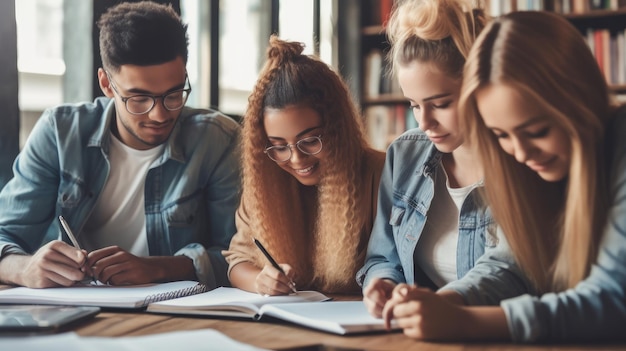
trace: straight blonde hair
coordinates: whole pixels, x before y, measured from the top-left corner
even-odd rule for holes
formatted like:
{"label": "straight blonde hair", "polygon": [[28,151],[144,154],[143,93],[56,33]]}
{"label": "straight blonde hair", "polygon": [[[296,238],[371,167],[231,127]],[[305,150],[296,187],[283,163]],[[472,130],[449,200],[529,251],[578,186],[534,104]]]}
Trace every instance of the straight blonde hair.
{"label": "straight blonde hair", "polygon": [[[486,27],[471,50],[465,69],[460,101],[461,125],[472,145],[477,148],[485,169],[485,187],[486,197],[496,220],[503,230],[520,266],[540,292],[559,291],[573,287],[588,275],[591,266],[596,258],[600,237],[607,218],[607,177],[603,139],[610,114],[610,98],[605,80],[581,34],[563,17],[547,12],[515,12],[499,18]],[[478,110],[475,95],[478,90],[492,84],[506,84],[520,91],[529,104],[538,104],[546,111],[556,127],[564,130],[570,138],[571,162],[567,176],[563,181],[550,183],[542,180],[531,170],[503,151],[494,135],[485,125]]]}

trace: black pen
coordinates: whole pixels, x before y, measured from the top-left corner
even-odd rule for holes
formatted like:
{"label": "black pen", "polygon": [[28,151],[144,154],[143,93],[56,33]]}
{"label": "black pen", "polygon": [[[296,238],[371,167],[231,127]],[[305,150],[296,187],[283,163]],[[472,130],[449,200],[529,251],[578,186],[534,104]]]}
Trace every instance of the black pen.
{"label": "black pen", "polygon": [[[264,247],[255,237],[254,242],[268,260],[272,265],[272,266],[278,270],[283,274],[286,276],[286,274],[284,270],[278,264]],[[290,280],[290,286],[293,292],[297,293],[294,282]]]}

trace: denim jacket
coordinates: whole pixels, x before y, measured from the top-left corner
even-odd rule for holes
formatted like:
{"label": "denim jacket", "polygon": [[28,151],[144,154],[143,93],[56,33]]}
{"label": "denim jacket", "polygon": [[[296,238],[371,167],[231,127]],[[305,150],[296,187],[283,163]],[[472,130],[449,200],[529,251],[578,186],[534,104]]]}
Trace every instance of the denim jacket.
{"label": "denim jacket", "polygon": [[499,303],[505,313],[512,340],[519,342],[554,341],[558,342],[626,340],[625,328],[626,324],[626,138],[626,107],[623,107],[611,126],[607,127],[607,143],[610,154],[606,156],[610,163],[610,183],[609,193],[612,197],[605,229],[601,240],[597,258],[587,278],[580,282],[572,289],[557,293],[548,293],[538,296],[511,257],[510,251],[505,245],[482,257],[474,269],[462,279],[446,285],[444,289],[454,290],[462,295],[468,305],[479,305],[502,299],[502,290],[508,290],[508,298]]}
{"label": "denim jacket", "polygon": [[[215,111],[193,109],[184,107],[162,153],[152,164],[145,180],[145,210],[147,239],[150,256],[185,255],[192,259],[198,280],[212,287],[229,284],[226,275],[227,265],[220,251],[227,248],[235,231],[234,216],[239,200],[240,185],[238,148],[240,128],[235,121]],[[47,241],[63,238],[57,217],[63,214],[78,238],[100,195],[109,173],[110,129],[115,117],[115,106],[112,100],[101,97],[90,103],[62,105],[44,112],[34,127],[24,148],[13,164],[14,176],[0,193],[0,259],[7,254],[31,254]]]}
{"label": "denim jacket", "polygon": [[[414,252],[427,220],[427,214],[434,196],[435,178],[444,176],[441,166],[442,155],[424,133],[418,129],[413,129],[404,133],[393,142],[388,149],[379,190],[377,212],[368,247],[365,264],[357,274],[357,282],[365,288],[374,277],[391,279],[397,283],[405,282],[409,284],[415,284]],[[479,205],[478,191],[474,188],[465,200],[460,210],[459,233],[456,257],[457,265],[457,277],[463,277],[483,254],[486,246],[495,246],[497,242],[494,223],[488,209]]]}

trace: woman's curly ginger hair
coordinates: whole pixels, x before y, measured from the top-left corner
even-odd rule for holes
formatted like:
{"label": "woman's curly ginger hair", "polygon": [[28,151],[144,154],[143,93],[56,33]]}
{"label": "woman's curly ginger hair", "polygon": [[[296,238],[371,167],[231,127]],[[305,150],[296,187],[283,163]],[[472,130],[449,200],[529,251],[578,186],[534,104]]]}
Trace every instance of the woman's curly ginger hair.
{"label": "woman's curly ginger hair", "polygon": [[[364,212],[359,209],[361,172],[364,155],[369,148],[365,139],[361,120],[347,87],[341,78],[324,63],[316,58],[302,54],[304,47],[302,43],[283,41],[272,35],[267,53],[268,59],[249,99],[249,105],[244,117],[242,139],[243,197],[249,206],[250,227],[255,229],[255,235],[263,242],[278,261],[290,264],[296,271],[296,282],[299,288],[312,287],[325,291],[345,291],[347,287],[357,290],[354,275],[365,257],[357,257],[360,231],[366,221]],[[307,191],[304,186],[264,155],[263,151],[268,145],[268,137],[263,124],[265,109],[282,109],[289,106],[308,107],[320,114],[324,149],[328,155],[323,159],[324,165],[316,196],[317,204],[303,204],[301,198],[302,192]],[[256,264],[263,266],[264,258],[259,256]]]}

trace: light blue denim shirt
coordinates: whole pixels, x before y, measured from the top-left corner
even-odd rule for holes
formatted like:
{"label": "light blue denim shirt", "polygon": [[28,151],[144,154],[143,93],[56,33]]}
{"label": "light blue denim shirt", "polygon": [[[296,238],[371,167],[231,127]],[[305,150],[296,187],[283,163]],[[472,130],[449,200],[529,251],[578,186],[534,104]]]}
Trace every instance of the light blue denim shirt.
{"label": "light blue denim shirt", "polygon": [[[240,199],[239,143],[240,127],[234,120],[215,111],[191,109],[185,106],[162,154],[152,164],[145,180],[145,208],[147,240],[150,256],[185,255],[193,260],[197,278],[210,288],[229,284],[226,275],[227,265],[220,251],[227,248],[235,230],[234,215]],[[64,215],[78,238],[100,195],[109,173],[110,125],[114,122],[115,104],[107,98],[97,98],[93,103],[69,104],[46,110],[35,125],[24,148],[13,164],[14,178],[0,191],[0,255],[15,253],[33,254],[44,242],[62,238],[57,216]]]}
{"label": "light blue denim shirt", "polygon": [[578,284],[575,288],[558,293],[548,293],[541,296],[536,295],[512,259],[505,245],[482,257],[474,269],[461,280],[448,284],[443,288],[456,291],[464,297],[466,304],[479,305],[502,299],[502,290],[508,290],[508,296],[513,298],[501,300],[500,305],[504,310],[512,339],[517,342],[551,341],[556,342],[626,340],[626,137],[626,106],[607,130],[610,162],[610,192],[612,200],[596,263],[592,266],[589,276]]}
{"label": "light blue denim shirt", "polygon": [[[424,133],[418,129],[411,129],[397,138],[388,148],[379,190],[377,212],[368,247],[365,264],[357,273],[357,282],[365,288],[374,277],[387,278],[399,283],[405,282],[409,284],[415,284],[414,252],[425,225],[435,189],[435,178],[445,176],[441,164],[442,155]],[[474,189],[465,200],[461,208],[459,222],[459,233],[456,257],[458,278],[464,276],[484,253],[486,247],[497,245],[496,228],[488,209],[479,204],[478,190]]]}

